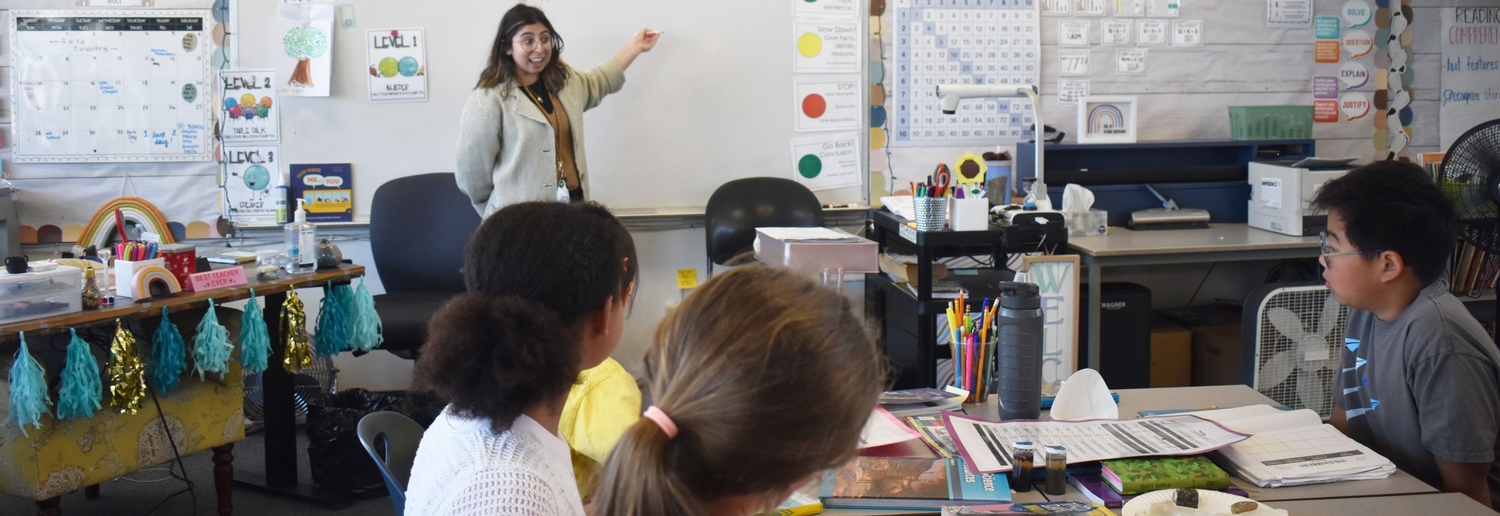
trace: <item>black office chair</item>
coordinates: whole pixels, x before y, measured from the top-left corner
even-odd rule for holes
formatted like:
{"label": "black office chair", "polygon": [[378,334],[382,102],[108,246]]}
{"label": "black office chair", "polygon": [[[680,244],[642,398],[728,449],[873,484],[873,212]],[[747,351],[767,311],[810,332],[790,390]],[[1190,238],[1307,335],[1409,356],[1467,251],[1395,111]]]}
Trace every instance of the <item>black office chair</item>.
{"label": "black office chair", "polygon": [[427,321],[448,300],[465,291],[461,268],[467,242],[482,221],[469,198],[459,190],[453,173],[432,173],[398,178],[377,188],[372,204],[370,232],[373,257],[385,294],[374,296],[376,309],[382,320],[385,340],[381,347],[402,358],[414,358],[425,338]]}
{"label": "black office chair", "polygon": [[734,259],[752,250],[757,227],[820,227],[824,225],[824,218],[820,201],[809,189],[793,180],[773,177],[754,177],[730,181],[720,186],[711,196],[705,209],[706,249],[710,276],[714,264],[735,265]]}

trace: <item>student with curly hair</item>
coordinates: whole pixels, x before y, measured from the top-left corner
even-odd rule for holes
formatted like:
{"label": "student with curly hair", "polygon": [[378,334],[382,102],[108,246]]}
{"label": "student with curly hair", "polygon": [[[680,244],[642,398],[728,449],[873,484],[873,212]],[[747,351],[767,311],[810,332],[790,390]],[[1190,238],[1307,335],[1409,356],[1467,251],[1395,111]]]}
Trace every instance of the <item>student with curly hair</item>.
{"label": "student with curly hair", "polygon": [[414,389],[439,395],[450,403],[422,437],[409,482],[405,512],[408,516],[500,514],[583,515],[584,511],[573,474],[569,445],[558,433],[564,404],[581,371],[603,364],[618,344],[637,276],[635,248],[629,233],[604,207],[591,203],[528,202],[506,206],[484,221],[469,243],[463,266],[467,291],[435,314],[413,375]]}

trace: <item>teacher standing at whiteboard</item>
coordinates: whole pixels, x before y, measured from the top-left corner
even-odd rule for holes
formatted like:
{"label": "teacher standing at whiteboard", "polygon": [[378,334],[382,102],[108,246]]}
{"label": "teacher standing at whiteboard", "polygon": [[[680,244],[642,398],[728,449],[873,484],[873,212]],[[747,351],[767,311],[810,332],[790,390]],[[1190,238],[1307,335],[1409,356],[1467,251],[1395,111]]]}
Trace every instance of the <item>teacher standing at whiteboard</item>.
{"label": "teacher standing at whiteboard", "polygon": [[525,201],[546,200],[580,202],[588,198],[588,180],[583,137],[582,112],[598,105],[606,95],[619,91],[625,80],[624,71],[639,54],[652,50],[661,33],[643,29],[615,56],[589,71],[576,71],[561,60],[563,41],[541,9],[519,3],[503,16],[486,67],[463,110],[457,150],[457,184],[484,218],[505,206]]}

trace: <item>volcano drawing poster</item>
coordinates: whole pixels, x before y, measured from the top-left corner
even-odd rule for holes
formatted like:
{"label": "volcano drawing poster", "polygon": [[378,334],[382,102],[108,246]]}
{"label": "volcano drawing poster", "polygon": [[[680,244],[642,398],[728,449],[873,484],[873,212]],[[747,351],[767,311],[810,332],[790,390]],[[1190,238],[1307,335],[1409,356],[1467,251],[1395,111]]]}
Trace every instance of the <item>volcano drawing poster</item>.
{"label": "volcano drawing poster", "polygon": [[304,3],[294,4],[279,4],[273,52],[275,63],[275,76],[278,80],[277,93],[284,96],[328,97],[330,93],[334,9],[332,5]]}

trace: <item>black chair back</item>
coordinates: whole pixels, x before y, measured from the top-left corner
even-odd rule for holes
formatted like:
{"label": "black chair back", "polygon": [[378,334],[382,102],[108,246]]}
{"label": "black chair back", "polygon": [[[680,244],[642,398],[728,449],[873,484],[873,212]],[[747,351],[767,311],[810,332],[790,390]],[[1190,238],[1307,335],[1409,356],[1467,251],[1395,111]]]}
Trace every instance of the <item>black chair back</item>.
{"label": "black chair back", "polygon": [[465,289],[461,270],[465,248],[470,237],[477,229],[481,221],[470,200],[458,187],[453,173],[430,173],[399,178],[385,183],[378,188],[373,198],[370,223],[371,246],[374,260],[382,285],[387,293],[412,292],[445,292],[462,293]]}
{"label": "black chair back", "polygon": [[727,265],[731,259],[752,250],[757,227],[820,227],[824,225],[824,218],[820,201],[809,189],[793,180],[773,177],[753,177],[730,181],[719,187],[709,199],[705,209],[706,249],[710,264]]}

